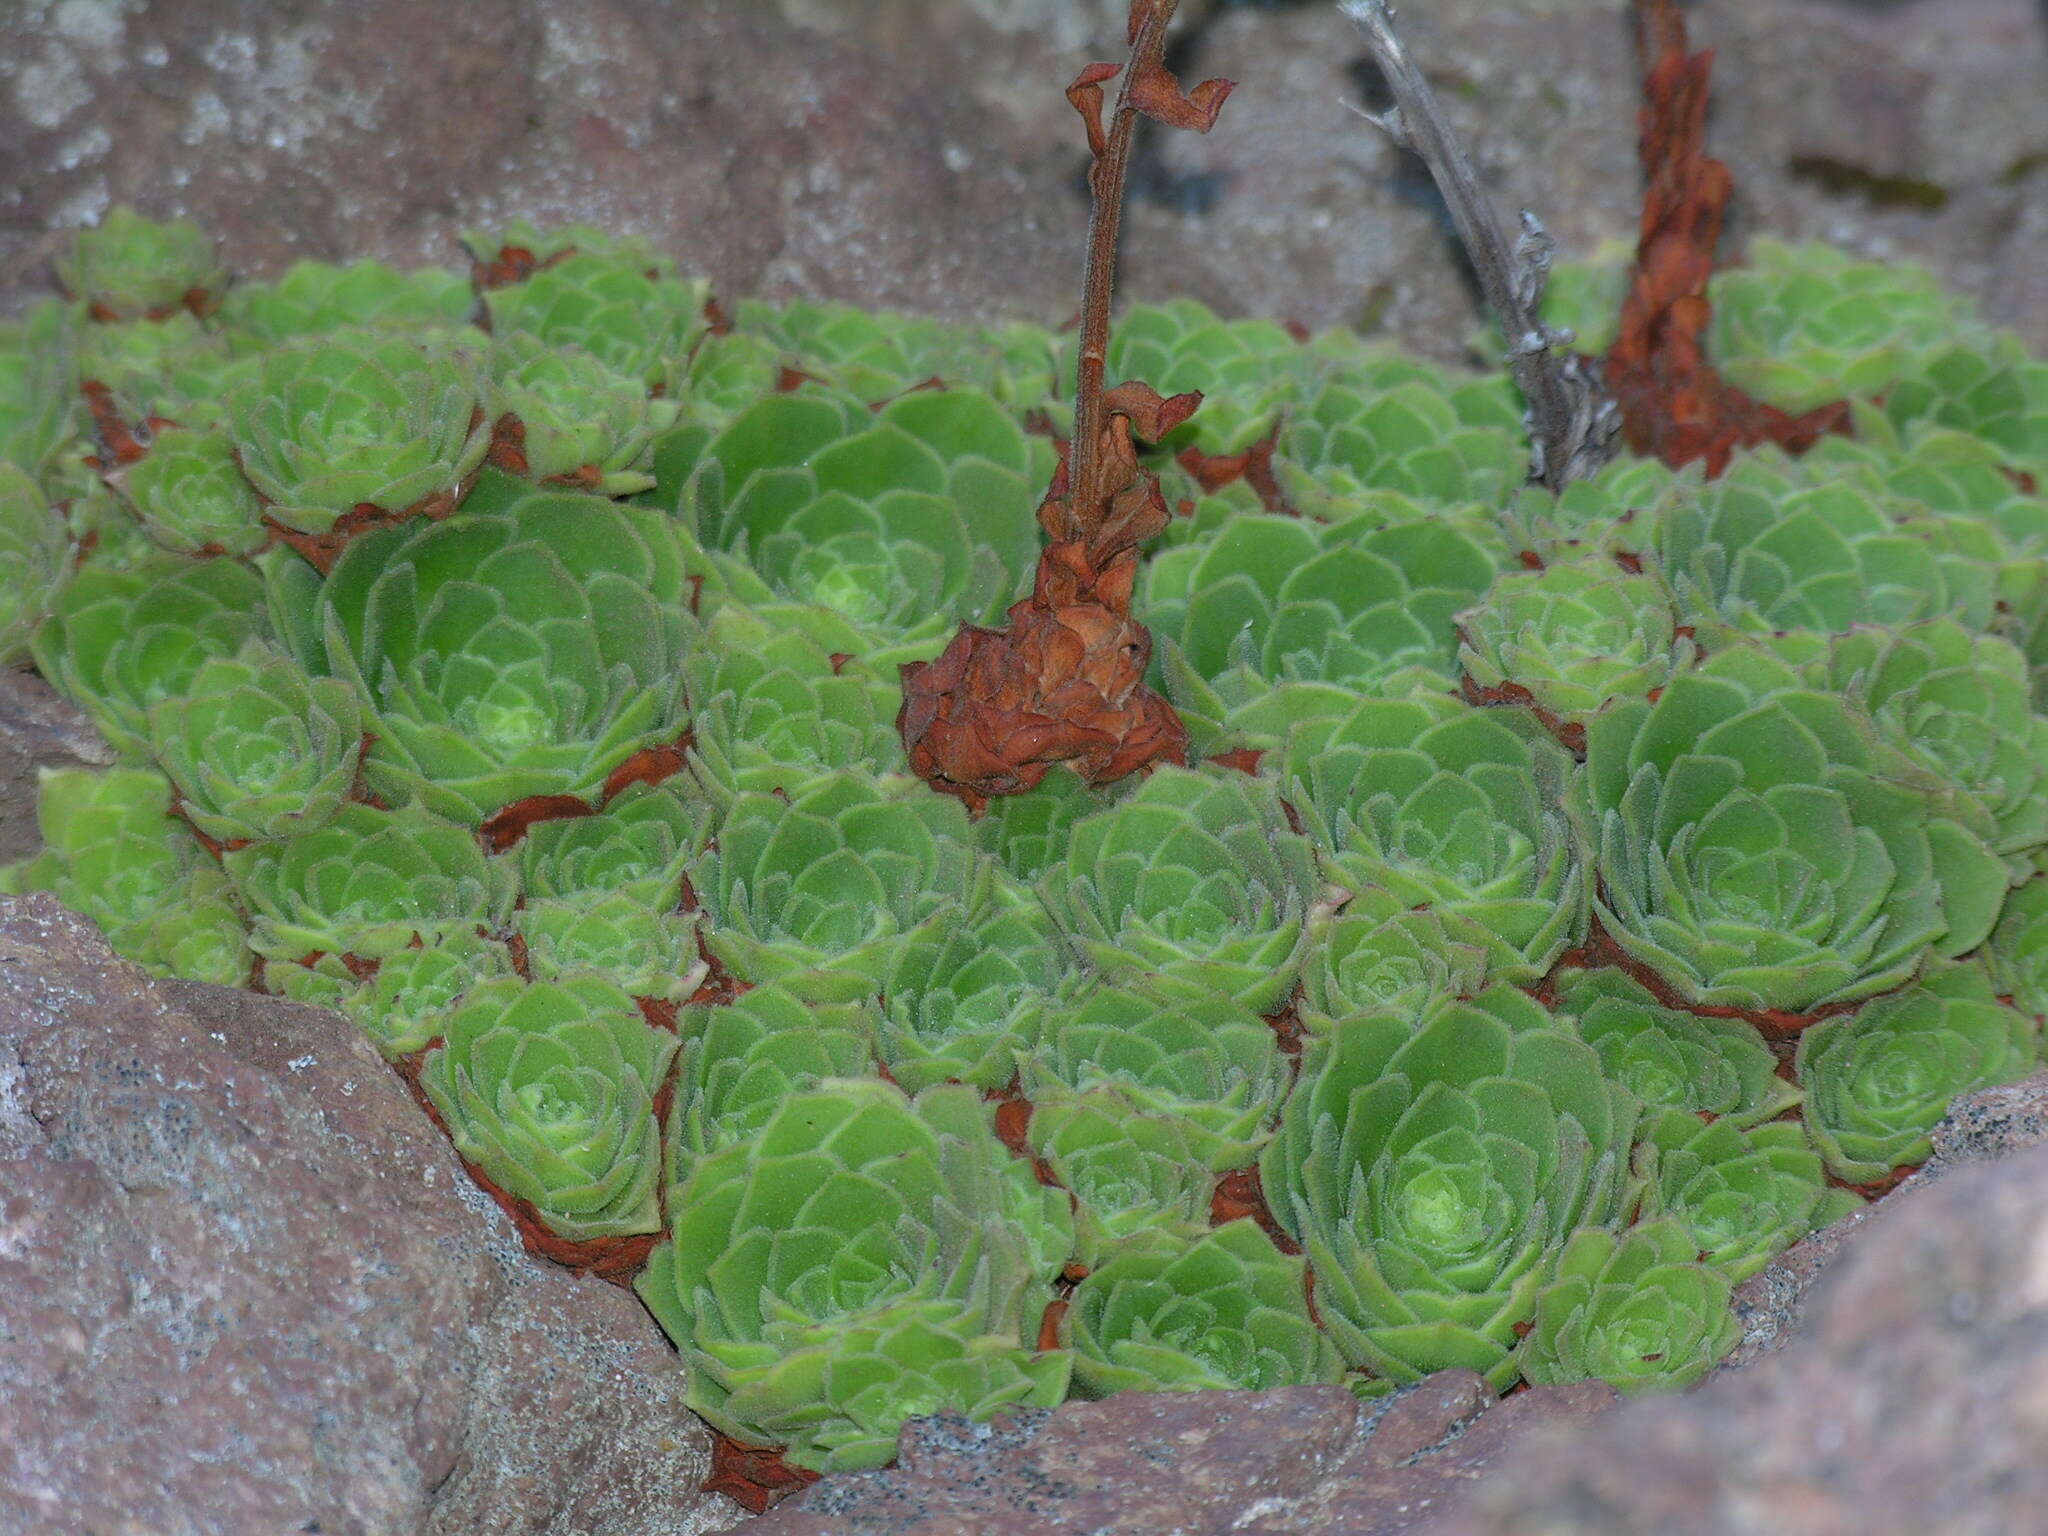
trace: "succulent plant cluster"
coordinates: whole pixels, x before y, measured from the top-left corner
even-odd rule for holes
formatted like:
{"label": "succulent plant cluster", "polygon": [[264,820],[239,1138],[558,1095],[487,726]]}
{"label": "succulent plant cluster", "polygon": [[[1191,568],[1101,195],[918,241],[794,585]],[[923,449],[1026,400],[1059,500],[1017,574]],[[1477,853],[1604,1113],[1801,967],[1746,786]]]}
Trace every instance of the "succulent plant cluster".
{"label": "succulent plant cluster", "polygon": [[[0,644],[90,714],[121,762],[44,775],[40,854],[0,874],[0,888],[54,890],[145,966],[337,1007],[409,1076],[471,1167],[555,1256],[631,1282],[691,1366],[692,1402],[718,1429],[818,1470],[879,1465],[907,1417],[1117,1392],[1344,1381],[1369,1394],[1450,1365],[1508,1384],[1600,1376],[1628,1390],[1693,1381],[1732,1346],[1731,1288],[1921,1158],[1950,1097],[2032,1069],[2048,987],[2048,369],[1915,274],[1779,249],[1717,283],[1724,352],[1764,396],[1851,390],[1856,430],[1799,459],[1751,453],[1717,481],[1628,460],[1556,497],[1524,489],[1520,417],[1505,383],[1175,303],[1133,311],[1118,333],[1126,368],[1209,399],[1148,461],[1180,514],[1141,573],[1132,610],[1158,637],[1153,676],[1187,725],[1195,762],[1094,789],[1065,771],[978,814],[905,772],[898,667],[1001,615],[1029,586],[1068,350],[1050,331],[964,327],[809,305],[718,307],[651,251],[589,231],[472,234],[473,273],[316,266],[232,287],[197,232],[119,215],[76,241],[56,300],[0,331]],[[1270,453],[1256,485],[1224,461]]]}

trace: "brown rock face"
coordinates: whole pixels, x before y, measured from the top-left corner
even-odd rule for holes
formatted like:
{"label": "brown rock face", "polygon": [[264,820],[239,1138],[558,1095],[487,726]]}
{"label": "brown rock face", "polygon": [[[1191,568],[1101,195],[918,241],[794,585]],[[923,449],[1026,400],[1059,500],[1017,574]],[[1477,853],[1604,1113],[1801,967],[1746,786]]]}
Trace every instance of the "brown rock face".
{"label": "brown rock face", "polygon": [[1967,1169],[1891,1196],[1813,1288],[1799,1337],[1768,1358],[1678,1398],[1637,1402],[1597,1426],[1532,1438],[1501,1463],[1441,1536],[1614,1536],[1682,1531],[1700,1536],[1830,1536],[1839,1532],[2023,1532],[2040,1530],[2048,1498],[2048,1385],[2048,1149],[2038,1147],[1991,1166]]}
{"label": "brown rock face", "polygon": [[[18,0],[0,9],[0,310],[45,290],[55,232],[125,200],[156,214],[190,212],[225,237],[237,269],[269,277],[299,256],[462,262],[454,231],[513,217],[590,221],[646,235],[727,292],[836,298],[968,318],[1063,319],[1074,310],[1074,255],[1087,214],[1069,116],[1049,89],[1124,45],[1119,0],[587,0]],[[1718,49],[1714,144],[1739,186],[1726,254],[1759,231],[1925,262],[2047,347],[2048,135],[2048,27],[2033,0],[1710,0],[1691,9],[1696,46]],[[1221,67],[1240,81],[1227,134],[1143,141],[1119,279],[1127,302],[1191,294],[1223,309],[1380,330],[1435,356],[1458,356],[1477,319],[1423,172],[1344,111],[1364,49],[1334,5],[1221,8],[1187,1],[1184,25],[1201,33],[1179,64],[1192,75]],[[1618,0],[1435,0],[1402,16],[1501,208],[1538,210],[1568,258],[1635,234],[1641,199],[1633,142],[1638,85]]]}
{"label": "brown rock face", "polygon": [[733,1524],[735,1506],[695,1492],[708,1464],[706,1433],[682,1405],[683,1368],[629,1294],[528,1262],[507,1223],[467,1180],[395,1076],[339,1016],[251,994],[155,979],[112,957],[92,925],[41,896],[0,899],[0,1530],[11,1532],[324,1532],[367,1535],[684,1536]]}
{"label": "brown rock face", "polygon": [[828,1479],[748,1528],[759,1536],[935,1536],[1115,1532],[1120,1536],[1225,1536],[1231,1532],[1259,1536],[1390,1536],[1426,1530],[1434,1511],[1531,1424],[1598,1413],[1615,1399],[1604,1385],[1535,1389],[1498,1401],[1474,1372],[1448,1370],[1375,1405],[1362,1404],[1342,1387],[1315,1386],[1266,1392],[1134,1393],[1002,1417],[985,1427],[952,1416],[912,1423],[903,1434],[898,1466],[892,1471]]}

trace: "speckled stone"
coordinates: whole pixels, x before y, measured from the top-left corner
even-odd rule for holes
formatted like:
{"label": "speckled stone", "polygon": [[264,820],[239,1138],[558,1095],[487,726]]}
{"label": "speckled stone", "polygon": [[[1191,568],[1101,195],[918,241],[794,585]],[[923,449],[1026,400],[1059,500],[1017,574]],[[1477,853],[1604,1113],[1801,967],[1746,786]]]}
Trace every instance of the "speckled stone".
{"label": "speckled stone", "polygon": [[1366,1536],[1419,1535],[1455,1489],[1476,1476],[1524,1430],[1536,1423],[1600,1412],[1616,1398],[1603,1384],[1536,1389],[1498,1400],[1473,1371],[1445,1371],[1379,1402],[1364,1404],[1339,1387],[1299,1387],[1266,1392],[1134,1393],[1009,1416],[984,1427],[954,1417],[920,1421],[906,1428],[894,1470],[827,1479],[748,1528],[752,1536],[936,1536],[1044,1533],[1210,1536],[1310,1536],[1341,1531]]}
{"label": "speckled stone", "polygon": [[[1076,309],[1084,220],[1080,127],[1059,93],[1084,61],[1116,52],[1114,0],[297,0],[20,0],[0,10],[0,311],[43,291],[60,232],[123,200],[156,214],[190,212],[224,237],[236,268],[269,277],[298,256],[461,262],[456,231],[511,218],[588,221],[646,235],[726,293],[839,299],[955,317],[1063,321]],[[2034,0],[1700,0],[1687,8],[1697,44],[1718,49],[1711,147],[1735,172],[1726,257],[1758,231],[1924,262],[2041,347],[2048,347],[2048,91],[2048,19]],[[1213,134],[1140,134],[1120,271],[1126,301],[1192,294],[1228,312],[1360,326],[1436,356],[1460,357],[1478,328],[1473,296],[1428,175],[1350,113],[1371,73],[1355,31],[1332,5],[1234,6],[1187,0],[1173,62],[1187,77],[1222,73],[1240,84]],[[1622,0],[1436,0],[1406,8],[1403,25],[1502,212],[1537,211],[1570,258],[1635,234],[1640,186],[1634,146],[1637,91]],[[1901,205],[1886,185],[1933,193],[1939,208]]]}
{"label": "speckled stone", "polygon": [[2040,1530],[2048,1496],[2048,1151],[2038,1147],[1889,1197],[1815,1284],[1797,1337],[1775,1353],[1676,1398],[1637,1402],[1593,1426],[1548,1430],[1517,1445],[1435,1536],[1661,1536],[1833,1536],[1842,1532],[2020,1533]]}
{"label": "speckled stone", "polygon": [[657,1330],[626,1292],[527,1260],[503,1215],[476,1190],[390,1070],[339,1016],[243,992],[154,979],[113,957],[92,925],[42,895],[0,899],[0,1532],[166,1536],[322,1532],[342,1536],[686,1536],[732,1524],[738,1507],[696,1490],[708,1467],[708,1437],[682,1404],[683,1370]]}

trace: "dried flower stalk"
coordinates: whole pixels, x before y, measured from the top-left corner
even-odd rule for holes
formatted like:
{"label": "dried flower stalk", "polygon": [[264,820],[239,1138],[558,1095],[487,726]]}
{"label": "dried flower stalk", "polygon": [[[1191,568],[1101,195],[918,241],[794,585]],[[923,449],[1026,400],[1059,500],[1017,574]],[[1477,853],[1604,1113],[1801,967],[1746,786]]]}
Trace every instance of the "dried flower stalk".
{"label": "dried flower stalk", "polygon": [[1706,291],[1733,178],[1725,164],[1705,154],[1705,124],[1713,52],[1689,53],[1685,20],[1670,0],[1637,0],[1637,48],[1644,81],[1639,152],[1647,182],[1635,264],[1616,340],[1606,357],[1605,378],[1621,409],[1628,443],[1638,453],[1657,456],[1674,468],[1700,459],[1709,477],[1720,475],[1736,449],[1770,442],[1797,454],[1826,434],[1848,432],[1848,404],[1838,401],[1795,417],[1755,399],[1721,376],[1704,353],[1711,314]]}
{"label": "dried flower stalk", "polygon": [[1137,462],[1136,439],[1158,442],[1201,403],[1196,392],[1165,398],[1139,381],[1104,389],[1113,272],[1126,168],[1138,113],[1170,126],[1207,132],[1233,85],[1215,78],[1184,91],[1163,62],[1165,35],[1179,0],[1133,0],[1130,13],[1130,58],[1110,122],[1103,124],[1103,85],[1120,72],[1116,64],[1091,63],[1066,91],[1088,131],[1092,201],[1077,374],[1076,432],[1037,516],[1048,537],[1030,597],[1011,606],[1004,630],[964,625],[936,661],[903,666],[904,701],[897,720],[914,773],[979,810],[991,796],[1027,792],[1056,764],[1066,762],[1091,783],[1109,782],[1158,761],[1186,762],[1186,731],[1168,703],[1143,683],[1152,645],[1148,630],[1129,616],[1141,542],[1164,528],[1170,516],[1156,479]]}
{"label": "dried flower stalk", "polygon": [[1397,145],[1421,156],[1437,184],[1510,348],[1506,362],[1529,407],[1525,419],[1531,442],[1530,480],[1554,490],[1595,472],[1608,457],[1618,421],[1600,383],[1571,350],[1572,333],[1545,326],[1539,314],[1554,245],[1532,213],[1522,211],[1522,233],[1511,248],[1478,183],[1471,161],[1393,25],[1394,8],[1383,0],[1342,0],[1341,8],[1359,28],[1393,94],[1396,106],[1382,116],[1365,115]]}

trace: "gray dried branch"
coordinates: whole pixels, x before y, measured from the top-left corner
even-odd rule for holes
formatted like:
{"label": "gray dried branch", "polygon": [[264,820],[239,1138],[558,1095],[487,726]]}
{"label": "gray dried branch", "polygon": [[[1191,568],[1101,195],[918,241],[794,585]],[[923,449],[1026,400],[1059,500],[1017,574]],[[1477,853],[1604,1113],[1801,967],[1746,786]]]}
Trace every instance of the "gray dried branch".
{"label": "gray dried branch", "polygon": [[1596,375],[1571,348],[1572,333],[1544,325],[1539,310],[1554,245],[1532,213],[1521,212],[1522,231],[1512,248],[1477,182],[1473,167],[1428,83],[1395,30],[1393,7],[1385,0],[1340,0],[1340,8],[1359,27],[1394,97],[1395,107],[1380,116],[1362,113],[1398,147],[1422,157],[1441,192],[1509,346],[1506,362],[1528,405],[1525,420],[1531,443],[1530,480],[1553,491],[1595,472],[1609,456],[1620,417]]}

